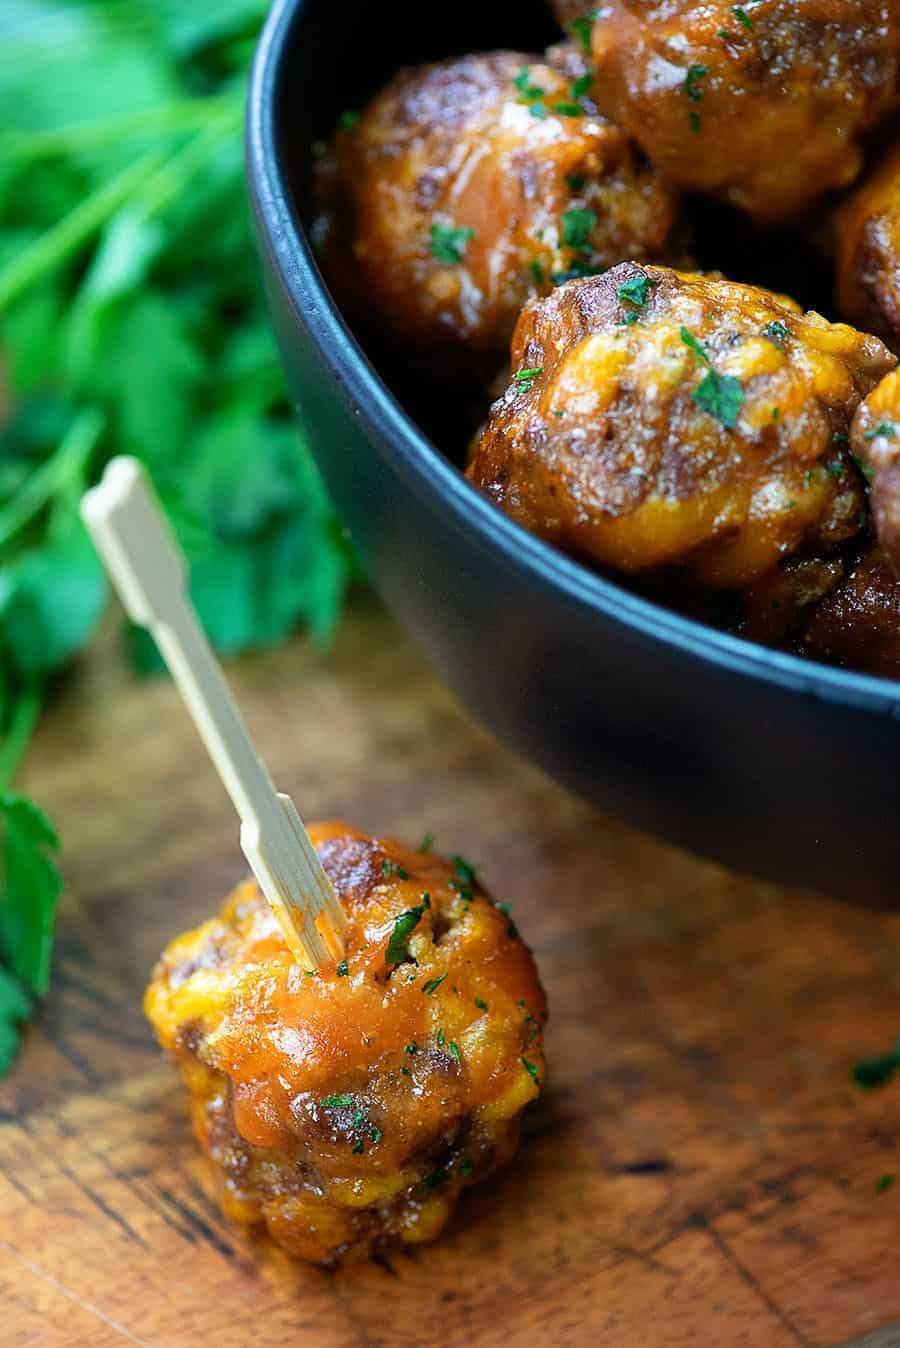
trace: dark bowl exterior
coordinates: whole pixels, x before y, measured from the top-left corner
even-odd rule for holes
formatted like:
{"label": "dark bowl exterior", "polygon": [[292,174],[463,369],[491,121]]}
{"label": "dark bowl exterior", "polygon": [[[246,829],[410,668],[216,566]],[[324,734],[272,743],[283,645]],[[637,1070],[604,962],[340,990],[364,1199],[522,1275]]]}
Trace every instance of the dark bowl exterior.
{"label": "dark bowl exterior", "polygon": [[310,251],[292,192],[312,143],[338,111],[329,84],[354,34],[353,5],[331,6],[312,0],[277,0],[259,46],[248,113],[248,172],[268,301],[290,388],[327,485],[373,580],[390,607],[466,705],[497,734],[570,787],[644,828],[740,870],[877,906],[897,906],[900,890],[900,685],[821,666],[729,637],[644,601],[556,553],[503,517],[417,429],[372,369],[332,304]]}

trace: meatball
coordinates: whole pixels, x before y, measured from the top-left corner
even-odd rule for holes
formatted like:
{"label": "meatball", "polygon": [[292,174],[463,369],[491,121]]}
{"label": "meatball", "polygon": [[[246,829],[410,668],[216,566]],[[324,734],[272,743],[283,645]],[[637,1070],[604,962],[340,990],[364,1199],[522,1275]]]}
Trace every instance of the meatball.
{"label": "meatball", "polygon": [[797,215],[828,190],[846,186],[858,175],[862,160],[859,139],[897,107],[900,9],[894,0],[758,0],[735,6],[728,0],[607,0],[600,9],[559,0],[559,15],[567,22],[576,8],[595,16],[590,39],[597,68],[596,95],[601,111],[633,135],[654,163],[679,187],[722,197],[763,222],[783,221]]}
{"label": "meatball", "polygon": [[884,337],[896,349],[900,348],[900,141],[896,141],[877,164],[876,168],[836,211],[834,218],[834,242],[837,272],[837,303],[841,314],[849,320]]}
{"label": "meatball", "polygon": [[865,549],[848,567],[844,578],[825,599],[811,609],[796,648],[804,654],[880,676],[900,678],[900,584],[895,573],[876,544]]}
{"label": "meatball", "polygon": [[560,276],[601,270],[624,258],[652,258],[664,254],[677,214],[676,196],[622,132],[598,114],[592,102],[593,76],[573,50],[555,49],[547,60],[507,51],[465,57],[401,72],[371,103],[353,128],[338,131],[318,170],[319,217],[313,226],[325,270],[339,300],[366,325],[384,329],[415,359],[447,377],[474,370],[490,378],[502,364],[518,313],[529,295],[548,292]]}
{"label": "meatball", "polygon": [[896,575],[900,573],[900,373],[894,371],[887,375],[861,404],[854,419],[852,430],[852,449],[870,483],[870,502],[874,525],[887,561],[892,563]]}
{"label": "meatball", "polygon": [[849,452],[850,421],[860,401],[896,362],[882,342],[755,287],[660,267],[623,264],[601,276],[570,282],[524,309],[512,344],[513,376],[507,391],[492,407],[467,473],[498,505],[527,528],[588,561],[632,575],[673,567],[688,584],[742,590],[799,552],[825,553],[857,536],[865,527],[865,482]]}
{"label": "meatball", "polygon": [[344,824],[328,824],[309,830],[348,917],[346,960],[310,974],[296,965],[265,901],[253,882],[238,887],[217,917],[172,942],[161,957],[146,995],[145,1009],[162,1045],[173,1055],[190,1094],[195,1133],[217,1169],[223,1210],[239,1223],[264,1224],[277,1242],[297,1257],[326,1264],[365,1255],[393,1243],[430,1241],[448,1221],[461,1191],[510,1159],[517,1145],[521,1110],[539,1094],[544,1078],[543,1035],[545,1000],[531,954],[520,939],[507,909],[488,900],[471,866],[364,836]]}

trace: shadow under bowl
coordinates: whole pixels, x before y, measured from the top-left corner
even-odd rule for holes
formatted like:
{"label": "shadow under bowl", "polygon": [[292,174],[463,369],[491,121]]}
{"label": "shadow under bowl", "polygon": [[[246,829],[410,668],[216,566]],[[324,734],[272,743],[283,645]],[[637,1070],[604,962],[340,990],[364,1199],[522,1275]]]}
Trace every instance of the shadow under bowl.
{"label": "shadow under bowl", "polygon": [[[512,523],[469,484],[448,456],[422,432],[375,370],[339,314],[317,268],[303,222],[312,149],[347,106],[357,106],[400,65],[472,49],[513,45],[536,50],[556,36],[540,5],[458,3],[449,11],[446,35],[405,0],[394,5],[316,0],[276,0],[259,45],[250,92],[247,133],[248,174],[269,308],[297,410],[334,501],[377,588],[444,678],[482,723],[568,786],[641,827],[740,870],[879,907],[900,906],[900,684],[823,666],[724,634],[646,601],[562,555]],[[441,423],[439,404],[428,424]]]}

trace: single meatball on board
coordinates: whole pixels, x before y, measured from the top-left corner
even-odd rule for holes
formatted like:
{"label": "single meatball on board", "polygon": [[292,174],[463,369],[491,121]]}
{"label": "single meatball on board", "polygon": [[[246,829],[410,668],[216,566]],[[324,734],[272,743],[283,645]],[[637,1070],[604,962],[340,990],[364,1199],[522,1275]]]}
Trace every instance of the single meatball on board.
{"label": "single meatball on board", "polygon": [[243,884],[226,902],[220,916],[172,942],[161,957],[146,995],[145,1009],[162,1045],[173,1055],[190,1093],[195,1134],[217,1168],[223,1210],[237,1222],[266,1225],[277,1242],[300,1258],[327,1264],[364,1256],[388,1245],[434,1239],[452,1214],[461,1191],[510,1159],[517,1145],[521,1112],[539,1093],[544,1080],[543,1033],[547,1007],[532,956],[519,937],[508,909],[489,900],[470,865],[365,836],[343,824],[313,826],[309,832],[348,917],[345,961],[309,974],[294,962],[270,909],[254,883]]}
{"label": "single meatball on board", "polygon": [[633,135],[655,165],[681,188],[722,197],[764,223],[791,220],[830,190],[846,187],[857,176],[862,164],[861,139],[897,107],[900,48],[900,7],[892,0],[748,0],[741,6],[722,0],[606,0],[600,7],[557,0],[558,16],[569,25],[576,14],[581,35],[589,38],[597,68],[596,95],[601,111]]}
{"label": "single meatball on board", "polygon": [[900,350],[900,143],[900,139],[893,143],[877,161],[874,169],[837,209],[833,221],[833,243],[837,273],[836,301],[841,315],[867,330],[878,333],[896,350]]}
{"label": "single meatball on board", "polygon": [[593,75],[576,52],[560,48],[548,60],[509,51],[469,56],[400,72],[368,106],[355,125],[338,131],[318,165],[319,214],[313,226],[325,272],[340,303],[369,330],[377,329],[434,377],[456,378],[464,370],[490,379],[502,365],[519,311],[530,295],[547,293],[562,276],[602,270],[623,259],[665,257],[678,212],[676,195],[625,134],[598,114],[593,101]]}
{"label": "single meatball on board", "polygon": [[865,479],[849,453],[851,420],[860,402],[897,361],[878,339],[825,319],[767,291],[700,274],[624,263],[601,276],[571,282],[526,306],[514,335],[510,386],[492,408],[467,473],[499,506],[525,527],[589,562],[634,576],[673,567],[694,585],[742,590],[801,552],[826,553],[866,530]]}

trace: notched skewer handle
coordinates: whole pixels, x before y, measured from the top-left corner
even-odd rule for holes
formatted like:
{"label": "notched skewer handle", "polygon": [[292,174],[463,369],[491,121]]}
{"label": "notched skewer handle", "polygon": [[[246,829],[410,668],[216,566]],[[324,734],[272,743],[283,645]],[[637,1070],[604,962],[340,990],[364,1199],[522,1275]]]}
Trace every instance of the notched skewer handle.
{"label": "notched skewer handle", "polygon": [[187,595],[185,561],[141,464],[131,457],[117,457],[110,462],[99,485],[84,495],[80,513],[131,620],[152,633],[240,818],[242,848],[296,958],[308,969],[343,956],[346,918],[290,796],[277,793],[266,768],[254,748],[239,709]]}

